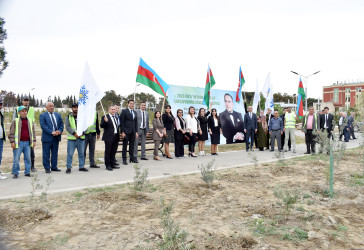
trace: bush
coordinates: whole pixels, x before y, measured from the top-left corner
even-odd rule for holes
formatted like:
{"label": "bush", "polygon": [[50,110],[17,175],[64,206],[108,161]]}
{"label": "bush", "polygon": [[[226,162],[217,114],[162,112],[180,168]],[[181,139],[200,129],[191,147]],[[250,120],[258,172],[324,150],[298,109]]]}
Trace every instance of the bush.
{"label": "bush", "polygon": [[213,163],[214,165],[215,160],[212,160],[204,166],[202,163],[198,168],[201,172],[201,179],[209,186],[207,187],[211,187],[213,181],[216,177],[215,172],[217,167],[213,168]]}

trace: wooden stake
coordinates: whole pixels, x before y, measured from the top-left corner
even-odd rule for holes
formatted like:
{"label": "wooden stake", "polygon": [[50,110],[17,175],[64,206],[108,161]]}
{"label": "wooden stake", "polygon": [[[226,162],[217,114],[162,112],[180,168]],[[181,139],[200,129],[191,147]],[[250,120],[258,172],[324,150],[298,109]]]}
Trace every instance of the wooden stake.
{"label": "wooden stake", "polygon": [[105,117],[106,115],[106,114],[102,103],[100,99],[100,103],[104,114]]}

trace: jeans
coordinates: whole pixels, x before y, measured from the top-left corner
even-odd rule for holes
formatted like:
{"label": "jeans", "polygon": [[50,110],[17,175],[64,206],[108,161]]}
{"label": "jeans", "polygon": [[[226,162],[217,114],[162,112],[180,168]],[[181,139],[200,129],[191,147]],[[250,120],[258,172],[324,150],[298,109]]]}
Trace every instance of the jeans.
{"label": "jeans", "polygon": [[295,128],[285,128],[285,144],[284,149],[287,150],[288,140],[290,137],[291,141],[293,147],[293,151],[294,150],[296,149],[295,134]]}
{"label": "jeans", "polygon": [[95,165],[95,161],[94,157],[95,153],[96,135],[96,133],[90,133],[85,135],[85,154],[84,152],[85,162],[86,160],[86,155],[88,144],[89,146],[89,160],[90,166]]}
{"label": "jeans", "polygon": [[67,145],[67,168],[72,168],[72,164],[73,156],[75,149],[77,148],[79,163],[79,169],[84,168],[85,160],[84,156],[85,146],[85,140],[79,138],[75,140],[68,140]]}
{"label": "jeans", "polygon": [[275,143],[275,139],[277,139],[277,142],[278,150],[281,150],[281,130],[279,130],[273,131],[272,129],[271,134],[271,150],[274,150]]}
{"label": "jeans", "polygon": [[19,162],[21,154],[23,153],[24,155],[25,170],[24,173],[29,175],[31,168],[30,146],[29,141],[20,141],[18,145],[18,148],[14,149],[13,150],[13,163],[12,174],[17,175],[19,174],[20,167]]}
{"label": "jeans", "polygon": [[[3,138],[0,138],[0,168],[1,166],[2,156],[3,150],[3,146],[4,142]],[[0,173],[1,175],[1,171],[0,169]]]}
{"label": "jeans", "polygon": [[59,140],[57,136],[53,137],[52,142],[42,142],[43,163],[44,169],[46,170],[53,169],[51,170],[56,170],[57,168],[58,156]]}

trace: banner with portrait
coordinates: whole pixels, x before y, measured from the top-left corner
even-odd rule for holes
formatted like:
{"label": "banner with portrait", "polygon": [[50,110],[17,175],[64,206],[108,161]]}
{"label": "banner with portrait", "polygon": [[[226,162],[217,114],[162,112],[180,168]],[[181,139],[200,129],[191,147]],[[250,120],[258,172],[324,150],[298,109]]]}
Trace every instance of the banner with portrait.
{"label": "banner with portrait", "polygon": [[[244,104],[243,100],[239,103],[235,102],[236,91],[213,89],[210,92],[211,107],[216,109],[221,122],[222,132],[223,132],[220,137],[220,144],[241,143],[244,137],[243,132],[243,121],[245,113]],[[172,108],[173,115],[176,116],[177,109],[183,109],[183,117],[187,117],[190,105],[194,107],[196,111],[196,118],[201,107],[206,109],[206,105],[202,104],[204,96],[204,88],[174,85],[170,85],[168,92],[168,101]],[[205,145],[210,145],[210,135],[208,140]]]}

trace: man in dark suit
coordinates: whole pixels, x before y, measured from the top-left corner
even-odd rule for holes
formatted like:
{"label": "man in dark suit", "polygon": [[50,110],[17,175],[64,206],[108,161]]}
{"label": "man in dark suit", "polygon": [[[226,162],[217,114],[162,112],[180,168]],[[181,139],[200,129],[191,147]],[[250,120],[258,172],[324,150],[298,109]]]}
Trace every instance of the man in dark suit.
{"label": "man in dark suit", "polygon": [[[281,136],[281,149],[282,151],[284,146],[285,140],[285,134],[284,132]],[[280,117],[282,120],[284,125],[285,119],[285,113],[287,112],[287,108],[285,108],[283,109],[283,113]],[[291,149],[291,141],[289,137],[288,142],[288,148],[290,152]]]}
{"label": "man in dark suit", "polygon": [[107,114],[101,118],[101,122],[100,127],[104,129],[104,132],[102,138],[105,144],[104,163],[105,161],[106,170],[111,171],[113,171],[113,169],[118,169],[121,167],[118,167],[116,161],[115,156],[117,151],[119,140],[119,120],[116,118],[115,113],[116,111],[115,106],[111,105],[108,109],[108,114]]}
{"label": "man in dark suit", "polygon": [[47,112],[40,114],[39,119],[40,124],[42,131],[42,136],[41,138],[42,142],[43,164],[46,173],[51,173],[51,171],[57,172],[62,171],[57,167],[58,157],[58,153],[59,143],[61,140],[61,135],[64,129],[64,125],[60,114],[54,111],[54,104],[51,102],[47,102],[46,106]]}
{"label": "man in dark suit", "polygon": [[120,123],[123,141],[123,147],[122,152],[123,164],[126,165],[128,164],[126,159],[127,147],[129,143],[129,150],[130,162],[139,163],[135,155],[134,157],[134,149],[135,141],[138,137],[137,117],[134,110],[134,100],[129,100],[128,103],[128,108],[122,110],[120,118]]}
{"label": "man in dark suit", "polygon": [[350,131],[350,135],[349,138],[352,137],[352,139],[358,139],[355,137],[354,130],[355,114],[355,112],[350,112],[350,116],[347,118],[350,119],[351,123]]}
{"label": "man in dark suit", "polygon": [[240,143],[243,142],[244,138],[244,122],[242,116],[242,114],[233,110],[233,99],[231,95],[227,93],[224,96],[224,100],[226,109],[224,112],[220,113],[220,119],[223,135],[226,139],[226,144],[236,143]]}
{"label": "man in dark suit", "polygon": [[140,140],[141,148],[141,160],[148,160],[146,157],[146,149],[145,151],[146,143],[146,137],[149,131],[149,115],[147,111],[146,110],[146,104],[143,100],[140,104],[140,109],[135,111],[137,119],[138,137],[139,138],[135,140],[134,151],[134,155],[136,159],[138,152],[138,144]]}
{"label": "man in dark suit", "polygon": [[320,127],[322,132],[327,131],[328,135],[328,138],[333,137],[333,115],[329,113],[329,108],[327,107],[324,108],[324,113],[320,114]]}
{"label": "man in dark suit", "polygon": [[348,117],[346,112],[343,112],[343,127],[344,125],[343,133],[345,142],[349,142],[350,136],[350,129],[352,125],[351,119],[348,118],[350,117]]}
{"label": "man in dark suit", "polygon": [[[244,131],[246,135],[246,151],[250,150],[249,149],[249,142],[251,146],[250,148],[252,152],[253,151],[254,139],[255,133],[257,133],[257,119],[256,114],[252,112],[252,106],[249,106],[248,109],[248,113],[245,114],[244,121]],[[250,139],[250,143],[249,141]]]}
{"label": "man in dark suit", "polygon": [[[266,115],[266,121],[268,126],[268,130],[269,132],[269,128],[270,120],[275,117],[274,116],[272,113],[272,109],[270,108],[268,108]],[[268,150],[270,145],[269,140],[270,142],[270,136],[267,136],[267,150]]]}

